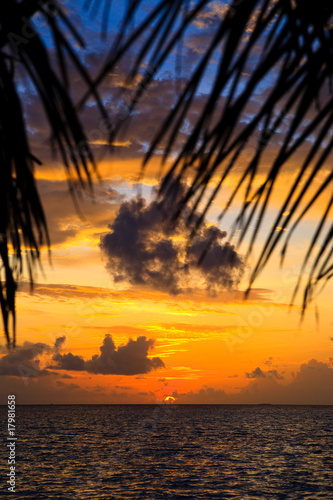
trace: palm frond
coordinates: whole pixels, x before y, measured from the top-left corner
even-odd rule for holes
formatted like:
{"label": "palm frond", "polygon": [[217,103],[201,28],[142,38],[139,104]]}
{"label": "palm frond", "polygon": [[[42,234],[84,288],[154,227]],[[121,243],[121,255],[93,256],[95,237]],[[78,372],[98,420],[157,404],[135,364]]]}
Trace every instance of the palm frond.
{"label": "palm frond", "polygon": [[[167,117],[155,136],[151,139],[144,166],[159,149],[164,148],[163,162],[176,155],[161,187],[160,195],[167,197],[182,179],[189,179],[189,185],[175,213],[175,220],[192,204],[192,212],[186,217],[195,232],[230,175],[235,172],[241,158],[247,158],[247,163],[220,217],[221,221],[239,193],[244,192],[243,203],[234,227],[242,232],[241,242],[248,236],[248,256],[253,251],[275,188],[285,165],[298,153],[300,157],[296,179],[291,186],[272,225],[250,279],[250,288],[278,246],[285,239],[281,254],[283,260],[292,234],[313,204],[332,192],[332,173],[325,177],[316,193],[311,195],[315,178],[324,173],[333,144],[330,134],[333,121],[332,77],[333,71],[332,55],[333,35],[332,26],[333,6],[322,0],[310,14],[302,0],[247,0],[225,4],[225,12],[210,30],[211,38]],[[138,0],[129,2],[128,12],[121,31],[95,83],[99,84],[133,48],[137,57],[128,70],[129,84],[141,75],[142,81],[132,103],[133,109],[139,100],[141,89],[149,86],[159,68],[174,54],[178,42],[195,28],[194,23],[217,3],[210,0],[185,1],[161,0],[156,3],[135,29],[130,29],[131,21],[143,2]],[[321,245],[304,289],[303,310],[312,299],[316,288],[323,281],[327,282],[332,277],[332,230],[320,241],[332,213],[331,201],[323,211],[323,216],[309,241],[309,248],[305,256],[301,274],[316,250],[316,245]],[[203,107],[181,147],[180,132],[194,105],[214,55],[217,60],[217,69]],[[276,150],[262,183],[258,186],[258,173],[274,141]],[[244,119],[250,103],[255,101],[257,106],[250,119]],[[199,206],[202,217],[193,217]],[[115,130],[116,135],[123,124],[119,123]],[[259,99],[260,89],[266,89]],[[284,229],[290,229],[288,238]]]}
{"label": "palm frond", "polygon": [[[18,280],[22,272],[25,260],[32,285],[34,281],[34,272],[39,258],[41,245],[46,244],[50,249],[50,243],[45,216],[34,178],[34,165],[38,162],[30,148],[28,133],[15,71],[18,67],[29,77],[41,102],[51,130],[51,138],[54,145],[60,151],[64,167],[67,171],[70,188],[73,195],[77,184],[84,188],[91,185],[93,174],[96,170],[94,159],[75,105],[70,95],[67,69],[70,64],[76,68],[89,92],[93,95],[103,117],[107,120],[107,114],[87,70],[81,63],[73,47],[66,36],[65,28],[60,28],[58,19],[78,44],[82,46],[83,41],[60,6],[56,1],[39,0],[9,1],[0,5],[0,160],[1,167],[0,196],[1,211],[0,222],[0,256],[1,260],[0,291],[0,301],[5,333],[8,345],[15,345],[15,294]],[[30,20],[37,13],[43,16],[53,37],[58,67],[50,50]],[[9,322],[12,315],[14,328],[10,331]]]}

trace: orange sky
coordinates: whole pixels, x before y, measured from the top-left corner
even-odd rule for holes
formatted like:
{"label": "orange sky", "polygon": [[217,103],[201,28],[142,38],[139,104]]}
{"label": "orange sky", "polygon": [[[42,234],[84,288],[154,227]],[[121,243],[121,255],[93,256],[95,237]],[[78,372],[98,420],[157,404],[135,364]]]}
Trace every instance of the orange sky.
{"label": "orange sky", "polygon": [[[251,269],[274,219],[274,214],[296,174],[309,141],[285,166],[275,190],[251,258],[242,266],[246,245],[232,251],[240,263],[224,276],[236,283],[233,272],[244,271],[240,282],[231,291],[222,286],[224,267],[217,262],[203,269],[193,266],[187,273],[182,267],[187,232],[184,224],[172,237],[164,230],[154,210],[155,192],[161,178],[160,160],[154,157],[143,175],[139,176],[145,149],[163,117],[173,104],[175,81],[167,70],[152,86],[126,131],[114,145],[112,156],[106,150],[105,131],[94,115],[92,106],[87,106],[85,121],[89,140],[97,153],[98,171],[102,180],[95,179],[93,195],[85,191],[78,200],[81,214],[77,212],[69,193],[62,164],[50,157],[45,123],[31,93],[26,101],[33,150],[44,162],[36,171],[39,191],[45,210],[52,243],[52,266],[48,259],[47,248],[42,251],[43,272],[38,271],[34,291],[31,295],[25,269],[17,298],[17,350],[8,352],[2,334],[0,348],[1,402],[11,393],[17,395],[17,404],[68,403],[156,403],[172,397],[179,403],[254,403],[333,404],[332,281],[310,306],[303,321],[300,314],[301,293],[291,311],[289,305],[309,239],[330,194],[327,189],[295,234],[283,269],[279,268],[279,253],[274,255],[257,281],[247,301],[243,300]],[[204,240],[209,232],[216,230],[217,218],[251,153],[251,144],[239,159],[235,173],[228,178],[224,189],[213,203],[200,237]],[[114,99],[114,93],[124,86],[125,67],[121,67],[113,80],[103,82],[100,93]],[[205,36],[186,39],[185,49],[193,64],[204,47]],[[229,230],[241,204],[238,198],[219,227],[219,235]],[[276,142],[264,158],[257,181],[261,181],[275,153]],[[209,20],[221,12],[212,12],[197,20],[197,30],[210,30]],[[331,167],[329,163],[313,181],[314,190]],[[224,250],[227,236],[214,242],[217,255]],[[135,219],[140,225],[140,232],[135,240],[136,227],[129,228],[125,225]],[[100,54],[89,53],[91,65],[100,64]],[[77,77],[73,79],[74,93],[82,94]],[[193,119],[202,103],[194,103]],[[141,206],[136,199],[140,193],[146,201]],[[93,37],[93,26],[89,25],[87,36]],[[236,246],[239,233],[229,243]],[[116,245],[111,234],[120,235]],[[103,253],[100,247],[101,240],[106,242]],[[164,259],[163,251],[170,261]]]}
{"label": "orange sky", "polygon": [[[137,195],[137,188],[130,182],[137,174],[138,162],[127,163],[123,179],[119,174],[112,184],[112,175],[122,170],[113,160],[108,175],[106,161],[102,166],[103,182],[95,186],[95,203],[87,196],[80,204],[84,219],[78,216],[62,179],[39,172],[42,194],[52,240],[52,268],[48,263],[46,251],[42,259],[45,276],[39,273],[34,293],[30,295],[28,284],[23,282],[17,300],[19,353],[25,348],[33,354],[22,357],[16,373],[7,374],[5,359],[8,355],[3,343],[2,374],[6,379],[5,392],[16,392],[19,403],[156,403],[172,395],[178,402],[265,403],[315,403],[332,404],[332,356],[330,300],[331,288],[327,288],[317,299],[320,315],[317,325],[313,306],[309,308],[304,321],[300,324],[300,311],[297,304],[291,312],[288,307],[306,238],[300,231],[283,270],[279,269],[277,256],[272,260],[256,283],[250,298],[244,303],[241,291],[246,288],[250,265],[246,270],[237,291],[219,291],[214,295],[195,287],[175,295],[148,285],[141,286],[123,282],[116,284],[108,272],[98,244],[101,236],[108,231],[107,224],[114,220],[123,201]],[[154,347],[149,349],[148,358],[160,358],[165,366],[146,372],[132,375],[95,373],[84,370],[77,371],[57,368],[52,360],[54,341],[60,337],[66,337],[61,350],[62,355],[70,353],[88,360],[99,353],[104,339],[109,333],[117,347],[143,336],[154,341]],[[148,193],[154,177],[148,175],[141,191]],[[49,347],[40,350],[38,342]],[[214,208],[210,220],[214,221]]]}

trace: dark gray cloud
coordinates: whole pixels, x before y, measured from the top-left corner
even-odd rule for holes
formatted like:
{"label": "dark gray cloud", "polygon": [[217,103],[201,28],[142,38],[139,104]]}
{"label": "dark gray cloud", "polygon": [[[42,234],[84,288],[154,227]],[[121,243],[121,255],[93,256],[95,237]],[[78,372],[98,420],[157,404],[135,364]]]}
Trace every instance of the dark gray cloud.
{"label": "dark gray cloud", "polygon": [[66,340],[66,337],[64,336],[60,337],[57,337],[54,344],[54,349],[57,351],[61,350]]}
{"label": "dark gray cloud", "polygon": [[48,354],[52,351],[52,347],[43,343],[37,343],[25,342],[22,346],[18,346],[3,356],[0,360],[0,375],[4,376],[8,375],[22,377],[22,378],[37,377],[48,375],[53,372],[41,368],[40,363],[40,356],[43,354]]}
{"label": "dark gray cloud", "polygon": [[[112,338],[109,334],[104,337],[103,344],[100,348],[100,355],[96,354],[89,360],[85,360],[80,356],[70,353],[61,354],[66,338],[65,336],[56,338],[53,346],[42,343],[33,343],[27,342],[4,355],[0,360],[0,376],[14,376],[24,379],[56,374],[53,370],[84,371],[97,374],[107,374],[130,375],[144,374],[165,366],[163,362],[159,357],[148,358],[148,352],[154,347],[154,340],[141,336],[135,340],[129,339],[127,344],[116,347]],[[45,358],[43,362],[44,368],[41,367],[41,358],[44,354]],[[64,375],[60,378],[74,378],[69,375]]]}
{"label": "dark gray cloud", "polygon": [[63,354],[57,353],[52,358],[57,364],[51,367],[57,369],[80,371],[85,371],[85,361],[81,356],[75,355],[71,353]]}
{"label": "dark gray cloud", "polygon": [[[163,206],[163,212],[158,202],[154,201],[148,204],[143,198],[139,197],[122,203],[115,219],[109,226],[110,232],[101,237],[100,246],[103,254],[106,258],[106,268],[115,282],[128,282],[134,285],[144,286],[174,294],[180,293],[191,288],[204,288],[211,293],[235,287],[238,283],[244,269],[243,260],[230,243],[221,241],[228,235],[216,226],[204,222],[193,240],[189,241],[190,230],[182,220],[175,229],[166,222],[166,213],[169,218],[175,209],[177,199],[169,199],[168,203]],[[179,197],[184,187],[181,186],[178,195]]]}
{"label": "dark gray cloud", "polygon": [[[130,121],[125,120],[128,113],[130,99],[134,94],[133,89],[128,89],[128,69],[137,57],[136,50],[127,51],[126,58],[121,59],[112,73],[101,82],[99,90],[114,125],[120,121],[125,123],[122,146],[116,143],[113,149],[118,158],[141,156],[144,146],[153,138],[177,99],[177,95],[198,62],[202,58],[218,27],[225,6],[216,1],[207,9],[203,9],[194,22],[190,31],[184,39],[180,54],[181,65],[173,70],[173,65],[169,66],[170,71],[161,70],[154,81],[143,94],[137,108]],[[25,112],[28,118],[30,138],[34,153],[47,164],[52,158],[48,140],[50,130],[41,105],[27,75],[19,74],[21,84],[20,89]],[[107,53],[105,45],[96,43],[99,38],[100,28],[97,21],[91,19],[83,27],[81,17],[77,16],[71,7],[71,16],[79,21],[76,25],[81,26],[85,37],[89,42],[83,51],[76,47],[77,51],[84,60],[86,66],[94,75],[98,72]],[[187,114],[185,126],[179,127],[179,134],[175,146],[176,150],[183,146],[183,142],[189,134],[198,120],[198,113],[209,96],[219,58],[219,49],[213,55],[203,91],[196,95]],[[111,149],[103,144],[107,138],[105,126],[101,126],[101,117],[94,102],[90,100],[89,105],[85,106],[82,120],[88,138],[92,143],[98,158],[110,153]],[[258,101],[262,102],[263,94],[270,92],[270,85],[267,81],[265,86],[252,96],[244,114],[244,120],[251,120],[257,109]],[[82,79],[78,77],[73,65],[69,63],[68,68],[72,95],[81,96],[85,93],[86,87]],[[249,53],[242,76],[243,84],[247,81],[261,54],[260,43]],[[222,95],[220,105],[216,107],[218,115],[223,108],[225,98]],[[52,61],[57,65],[56,51],[50,50]],[[277,133],[273,139],[273,144],[277,144],[281,139]],[[114,37],[110,28],[108,36]],[[306,119],[301,127],[306,127]],[[243,126],[241,120],[237,127]],[[125,88],[128,92],[123,95]],[[165,139],[161,145],[165,145]]]}
{"label": "dark gray cloud", "polygon": [[275,369],[272,369],[267,372],[270,376],[271,376],[277,380],[283,380],[285,377],[281,374]]}
{"label": "dark gray cloud", "polygon": [[266,366],[271,367],[273,362],[273,357],[271,356],[269,357],[263,362]]}
{"label": "dark gray cloud", "polygon": [[70,353],[64,354],[56,353],[52,359],[56,364],[51,367],[54,369],[59,369],[77,371],[86,371],[91,373],[100,374],[134,375],[147,373],[156,369],[164,367],[163,361],[159,357],[152,358],[148,358],[148,351],[154,346],[154,339],[147,339],[143,336],[139,337],[135,340],[129,339],[128,344],[116,347],[111,335],[107,334],[104,339],[103,344],[100,348],[100,354],[94,355],[91,359],[86,361],[80,356]]}
{"label": "dark gray cloud", "polygon": [[255,368],[252,372],[246,372],[245,374],[247,378],[252,379],[264,378],[268,377],[272,377],[277,380],[281,380],[285,377],[279,373],[276,369],[271,369],[267,371],[263,371],[260,367]]}
{"label": "dark gray cloud", "polygon": [[259,368],[261,367],[258,367],[251,372],[246,372],[246,377],[251,379],[256,378],[264,378],[266,376],[264,372]]}

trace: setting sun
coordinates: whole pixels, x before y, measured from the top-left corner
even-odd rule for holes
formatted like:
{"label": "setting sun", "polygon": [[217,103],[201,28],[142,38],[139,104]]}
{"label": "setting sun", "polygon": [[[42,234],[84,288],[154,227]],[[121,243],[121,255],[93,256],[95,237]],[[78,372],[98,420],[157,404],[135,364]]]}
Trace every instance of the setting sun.
{"label": "setting sun", "polygon": [[175,398],[171,396],[167,396],[164,400],[166,402],[170,402],[172,403],[177,400]]}

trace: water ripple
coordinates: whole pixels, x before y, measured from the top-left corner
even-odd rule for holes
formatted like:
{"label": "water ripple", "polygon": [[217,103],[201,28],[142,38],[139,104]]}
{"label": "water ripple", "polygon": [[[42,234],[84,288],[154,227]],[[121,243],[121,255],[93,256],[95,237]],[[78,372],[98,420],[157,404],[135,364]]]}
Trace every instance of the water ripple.
{"label": "water ripple", "polygon": [[[331,453],[333,421],[333,407],[269,406],[175,406],[171,405],[151,406],[116,406],[41,406],[17,407],[17,477],[15,498],[20,499],[49,500],[158,499],[236,499],[240,500],[263,499],[333,499],[333,459]],[[0,451],[0,471],[3,478],[7,472],[6,451],[3,446]],[[5,422],[5,407],[0,408],[1,422]],[[8,498],[6,488],[1,488],[0,496]]]}

